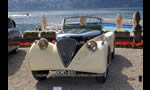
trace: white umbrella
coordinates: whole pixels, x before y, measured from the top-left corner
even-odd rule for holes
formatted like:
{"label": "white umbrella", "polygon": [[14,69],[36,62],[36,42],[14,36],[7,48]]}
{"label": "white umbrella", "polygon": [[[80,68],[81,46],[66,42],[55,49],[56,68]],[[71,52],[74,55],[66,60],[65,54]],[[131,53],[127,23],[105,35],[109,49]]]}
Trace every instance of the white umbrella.
{"label": "white umbrella", "polygon": [[80,24],[82,25],[86,25],[86,17],[82,15],[80,17]]}
{"label": "white umbrella", "polygon": [[43,15],[42,20],[42,29],[44,32],[47,28],[47,20],[45,15]]}
{"label": "white umbrella", "polygon": [[118,13],[116,17],[116,24],[117,30],[121,30],[122,28],[123,17],[119,14],[121,13]]}

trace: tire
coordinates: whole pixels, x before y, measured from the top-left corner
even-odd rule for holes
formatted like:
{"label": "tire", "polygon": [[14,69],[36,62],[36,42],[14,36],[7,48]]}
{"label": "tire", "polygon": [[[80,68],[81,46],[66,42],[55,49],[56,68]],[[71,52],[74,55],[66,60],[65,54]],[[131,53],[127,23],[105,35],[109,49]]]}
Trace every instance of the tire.
{"label": "tire", "polygon": [[111,58],[113,61],[115,54],[115,42],[114,40],[114,45],[112,55],[111,54]]}
{"label": "tire", "polygon": [[12,53],[14,54],[18,53],[18,48],[17,48],[13,50]]}
{"label": "tire", "polygon": [[113,51],[111,57],[112,61],[114,59],[115,53],[115,48],[114,46]]}
{"label": "tire", "polygon": [[104,76],[98,76],[97,75],[96,80],[98,83],[102,83],[102,84],[106,82],[108,74],[108,67],[106,71],[104,74]]}
{"label": "tire", "polygon": [[47,79],[47,78],[49,71],[47,70],[43,71],[32,71],[32,74],[35,79],[39,81],[41,81]]}
{"label": "tire", "polygon": [[107,69],[106,72],[102,75],[104,76],[98,76],[96,77],[96,81],[99,83],[105,83],[108,75],[109,70],[109,66],[111,63],[111,55],[110,46],[108,49],[107,62],[107,67],[106,65]]}

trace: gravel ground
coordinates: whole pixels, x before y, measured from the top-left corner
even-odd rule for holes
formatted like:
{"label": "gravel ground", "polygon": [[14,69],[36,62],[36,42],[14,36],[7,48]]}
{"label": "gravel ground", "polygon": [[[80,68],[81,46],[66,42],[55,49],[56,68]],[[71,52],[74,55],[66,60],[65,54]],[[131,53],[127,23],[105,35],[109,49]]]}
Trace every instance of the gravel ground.
{"label": "gravel ground", "polygon": [[108,73],[108,78],[105,84],[100,84],[96,82],[95,78],[70,78],[72,77],[64,78],[49,78],[44,81],[40,82],[37,81],[33,78],[31,73],[30,70],[28,62],[26,59],[28,52],[29,48],[21,48],[20,50],[19,48],[19,53],[15,54],[8,54],[8,90],[53,90],[53,87],[63,87],[63,90],[143,90],[143,82],[139,82],[139,75],[142,75],[143,77],[143,49],[134,49],[120,48],[116,48],[116,52],[115,57],[111,65],[109,75]]}

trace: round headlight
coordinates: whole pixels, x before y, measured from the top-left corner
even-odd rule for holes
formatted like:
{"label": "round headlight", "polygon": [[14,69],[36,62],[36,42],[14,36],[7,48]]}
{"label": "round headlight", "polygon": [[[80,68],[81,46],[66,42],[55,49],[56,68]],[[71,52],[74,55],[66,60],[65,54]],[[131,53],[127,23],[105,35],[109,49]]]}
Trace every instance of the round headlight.
{"label": "round headlight", "polygon": [[93,52],[97,50],[97,45],[96,41],[92,40],[90,41],[89,41],[86,43],[87,47],[90,51],[94,51]]}
{"label": "round headlight", "polygon": [[39,44],[40,49],[44,49],[48,48],[48,40],[44,38],[41,38],[39,41],[38,46]]}

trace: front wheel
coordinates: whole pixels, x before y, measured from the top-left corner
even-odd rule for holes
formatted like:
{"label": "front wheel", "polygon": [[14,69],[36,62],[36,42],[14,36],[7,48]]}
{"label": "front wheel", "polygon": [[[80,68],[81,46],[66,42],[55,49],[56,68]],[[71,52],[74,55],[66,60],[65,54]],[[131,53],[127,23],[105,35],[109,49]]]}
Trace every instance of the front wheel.
{"label": "front wheel", "polygon": [[35,79],[39,81],[41,80],[45,80],[47,78],[49,71],[47,70],[43,71],[32,71],[32,74]]}
{"label": "front wheel", "polygon": [[111,59],[114,59],[115,53],[115,48],[114,46],[113,51],[111,57]]}
{"label": "front wheel", "polygon": [[17,48],[13,50],[12,53],[14,54],[18,53],[18,48]]}
{"label": "front wheel", "polygon": [[114,44],[113,51],[111,57],[111,59],[114,59],[115,53],[115,47],[116,45],[114,40]]}
{"label": "front wheel", "polygon": [[102,75],[104,76],[98,76],[96,77],[96,81],[99,83],[105,83],[107,78],[109,69],[109,65],[111,64],[111,51],[109,46],[108,50],[107,59],[107,64],[106,68],[107,66],[106,72]]}
{"label": "front wheel", "polygon": [[108,73],[108,67],[107,69],[103,76],[98,76],[96,77],[96,81],[99,83],[105,83],[107,79]]}

